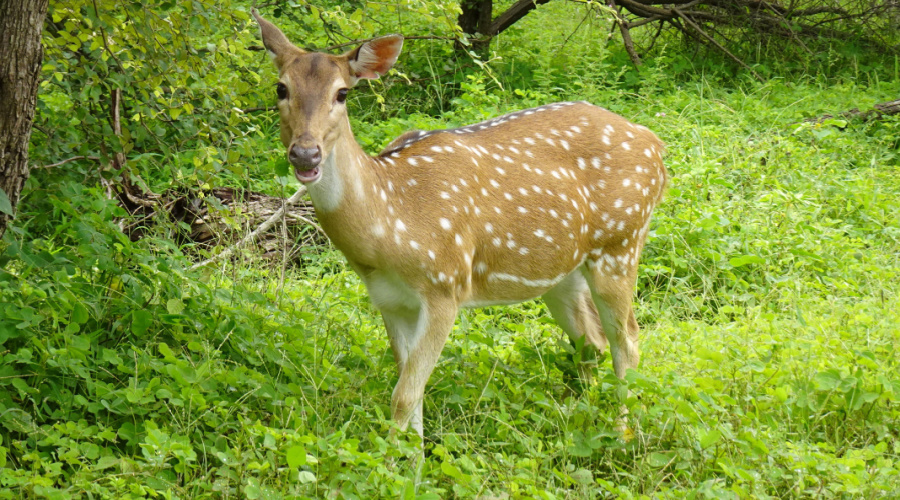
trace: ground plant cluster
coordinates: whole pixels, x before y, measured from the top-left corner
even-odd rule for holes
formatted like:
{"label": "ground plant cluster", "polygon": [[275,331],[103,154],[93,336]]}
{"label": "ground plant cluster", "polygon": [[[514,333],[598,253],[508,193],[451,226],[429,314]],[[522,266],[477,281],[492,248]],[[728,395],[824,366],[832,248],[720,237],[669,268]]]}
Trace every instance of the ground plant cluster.
{"label": "ground plant cluster", "polygon": [[[114,193],[124,182],[152,193],[176,189],[202,200],[216,187],[247,189],[287,197],[297,190],[279,141],[273,75],[244,1],[163,2],[157,5],[77,1],[51,4],[44,39],[44,72],[30,154],[34,165],[15,219],[0,243],[0,499],[375,498],[898,498],[900,489],[900,118],[840,117],[839,112],[896,99],[900,93],[900,59],[847,39],[796,47],[763,38],[729,49],[754,68],[762,81],[730,58],[671,33],[662,35],[637,71],[603,10],[553,2],[540,6],[481,51],[451,42],[459,6],[451,2],[412,0],[398,4],[331,2],[317,6],[277,2],[265,12],[302,46],[323,48],[392,31],[432,37],[409,40],[394,73],[351,91],[348,103],[356,138],[373,154],[405,130],[455,127],[551,101],[588,100],[654,130],[667,144],[671,185],[651,227],[634,301],[643,343],[641,367],[620,381],[603,358],[595,386],[581,386],[571,348],[541,302],[466,311],[460,316],[426,391],[424,458],[419,485],[410,459],[421,444],[414,433],[390,440],[390,399],[397,372],[381,321],[358,278],[329,246],[288,249],[292,259],[261,259],[251,248],[198,270],[191,266],[228,246],[199,247],[184,238],[184,227],[162,215],[136,239],[121,231],[130,217]],[[627,391],[632,439],[615,430],[620,394]],[[122,90],[121,132],[110,121],[110,95]],[[241,212],[228,212],[225,221],[246,232]]]}

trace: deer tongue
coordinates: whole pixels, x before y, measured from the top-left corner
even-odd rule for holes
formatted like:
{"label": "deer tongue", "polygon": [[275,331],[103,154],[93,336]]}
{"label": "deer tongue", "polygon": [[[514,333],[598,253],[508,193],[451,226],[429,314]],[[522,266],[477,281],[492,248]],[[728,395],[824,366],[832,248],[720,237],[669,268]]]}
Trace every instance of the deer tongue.
{"label": "deer tongue", "polygon": [[319,178],[321,173],[318,165],[307,170],[302,170],[295,167],[295,176],[300,182],[305,183],[309,183],[313,182]]}

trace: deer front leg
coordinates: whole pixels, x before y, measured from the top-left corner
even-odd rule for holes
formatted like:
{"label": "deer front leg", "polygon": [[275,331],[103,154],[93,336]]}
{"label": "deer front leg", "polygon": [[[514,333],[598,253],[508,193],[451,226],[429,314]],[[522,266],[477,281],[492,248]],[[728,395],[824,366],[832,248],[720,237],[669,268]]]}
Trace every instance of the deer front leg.
{"label": "deer front leg", "polygon": [[396,362],[398,366],[399,378],[392,395],[392,417],[402,430],[410,426],[423,438],[423,417],[422,412],[425,386],[434,368],[453,325],[459,307],[452,300],[426,299],[417,308],[397,310],[386,310],[382,312]]}

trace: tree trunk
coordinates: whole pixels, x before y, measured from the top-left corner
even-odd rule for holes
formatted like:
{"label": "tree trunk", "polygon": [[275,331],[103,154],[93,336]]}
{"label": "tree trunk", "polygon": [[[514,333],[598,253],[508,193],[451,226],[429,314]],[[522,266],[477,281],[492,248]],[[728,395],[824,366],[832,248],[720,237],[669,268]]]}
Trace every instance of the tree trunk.
{"label": "tree trunk", "polygon": [[3,235],[19,201],[21,189],[29,174],[28,159],[28,149],[34,115],[42,57],[41,36],[43,23],[48,9],[48,0],[29,0],[5,1],[0,2],[0,238]]}
{"label": "tree trunk", "polygon": [[460,5],[461,9],[461,13],[458,19],[458,23],[460,27],[465,34],[472,35],[479,33],[483,35],[488,35],[487,31],[490,25],[492,17],[492,0],[461,0]]}
{"label": "tree trunk", "polygon": [[[491,23],[492,15],[493,0],[460,0],[461,13],[458,19],[458,23],[464,34],[469,35],[469,37],[475,39],[472,44],[472,48],[477,52],[484,50],[487,46],[490,38],[486,36]],[[464,52],[467,48],[458,43],[456,47],[457,51]],[[477,34],[481,34],[484,38],[480,40],[475,38]]]}

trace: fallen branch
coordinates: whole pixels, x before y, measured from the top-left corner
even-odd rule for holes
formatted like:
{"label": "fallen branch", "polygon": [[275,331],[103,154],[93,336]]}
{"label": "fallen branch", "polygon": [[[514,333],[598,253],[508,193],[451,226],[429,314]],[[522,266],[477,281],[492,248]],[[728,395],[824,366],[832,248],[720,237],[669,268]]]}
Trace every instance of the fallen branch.
{"label": "fallen branch", "polygon": [[[286,209],[299,201],[306,193],[306,186],[301,186],[291,197],[285,200],[281,208],[274,213],[265,221],[235,244],[218,254],[192,266],[191,269],[194,270],[230,256],[240,247],[256,239],[260,234],[265,232],[272,228],[279,220],[284,220]],[[301,216],[301,219],[311,224],[321,232],[321,228],[314,224],[306,218]]]}
{"label": "fallen branch", "polygon": [[[887,116],[900,114],[900,99],[877,104],[875,104],[872,109],[864,112],[856,108],[840,113],[836,116],[846,118],[860,118],[864,120],[878,119]],[[830,114],[826,114],[819,117],[811,118],[804,120],[807,122],[820,123],[826,120],[835,118],[835,115]]]}

